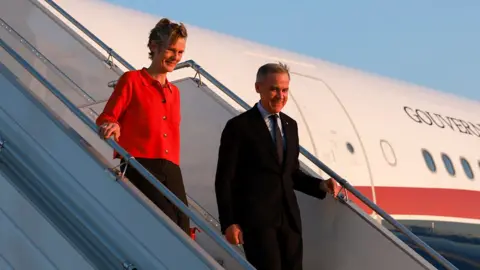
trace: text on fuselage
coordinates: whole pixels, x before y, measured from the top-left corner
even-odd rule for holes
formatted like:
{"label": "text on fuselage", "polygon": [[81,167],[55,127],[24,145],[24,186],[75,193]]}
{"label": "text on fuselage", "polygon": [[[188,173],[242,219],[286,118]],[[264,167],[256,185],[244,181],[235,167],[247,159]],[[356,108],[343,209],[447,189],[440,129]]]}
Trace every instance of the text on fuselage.
{"label": "text on fuselage", "polygon": [[409,117],[414,121],[421,124],[426,124],[432,126],[436,126],[440,128],[449,128],[456,131],[466,134],[472,135],[480,137],[480,124],[475,124],[471,122],[448,116],[444,116],[437,113],[434,113],[418,109],[413,109],[407,106],[404,106],[404,110]]}

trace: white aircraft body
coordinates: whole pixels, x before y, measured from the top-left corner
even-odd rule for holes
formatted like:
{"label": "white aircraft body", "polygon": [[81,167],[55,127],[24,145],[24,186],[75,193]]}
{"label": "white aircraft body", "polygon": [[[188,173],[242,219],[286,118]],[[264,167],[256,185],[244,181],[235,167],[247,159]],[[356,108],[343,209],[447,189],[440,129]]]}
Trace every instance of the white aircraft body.
{"label": "white aircraft body", "polygon": [[[189,34],[186,51],[183,60],[193,60],[250,105],[254,104],[260,99],[254,88],[254,79],[258,67],[265,63],[282,61],[291,67],[290,97],[284,111],[298,122],[301,145],[347,180],[363,194],[399,221],[407,225],[426,242],[461,269],[475,269],[480,265],[480,121],[480,102],[468,99],[326,62],[318,59],[274,48],[186,24]],[[149,32],[161,17],[148,14],[96,0],[59,0],[55,2],[137,69],[149,65],[147,42]],[[215,217],[216,213],[212,181],[208,183],[194,183],[207,191],[196,193],[197,188],[188,190],[190,195],[202,203]],[[189,76],[186,70],[177,70],[168,76],[171,81]],[[374,215],[371,210],[359,203],[368,214]],[[324,176],[318,168],[311,166],[313,170]],[[240,105],[232,103],[231,105],[240,110]],[[168,17],[168,10],[163,15]]]}

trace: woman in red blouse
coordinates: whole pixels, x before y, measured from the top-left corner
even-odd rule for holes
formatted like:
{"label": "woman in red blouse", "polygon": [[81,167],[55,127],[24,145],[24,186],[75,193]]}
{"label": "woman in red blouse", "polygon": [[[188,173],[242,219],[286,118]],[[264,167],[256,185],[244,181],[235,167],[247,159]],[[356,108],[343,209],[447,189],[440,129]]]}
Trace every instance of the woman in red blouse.
{"label": "woman in red blouse", "polygon": [[[179,165],[180,145],[180,94],[178,88],[167,80],[166,76],[168,72],[172,72],[181,59],[186,48],[187,30],[183,24],[172,23],[169,19],[164,18],[160,20],[150,33],[148,43],[149,57],[152,61],[150,67],[124,73],[118,81],[116,86],[103,111],[96,120],[100,135],[107,139],[113,136],[116,141],[180,199],[188,205],[182,176]],[[151,184],[133,168],[128,166],[126,172],[126,177],[155,204],[189,235],[189,218],[180,211]],[[121,158],[118,154],[114,152],[114,158]],[[125,164],[120,169],[124,170]]]}

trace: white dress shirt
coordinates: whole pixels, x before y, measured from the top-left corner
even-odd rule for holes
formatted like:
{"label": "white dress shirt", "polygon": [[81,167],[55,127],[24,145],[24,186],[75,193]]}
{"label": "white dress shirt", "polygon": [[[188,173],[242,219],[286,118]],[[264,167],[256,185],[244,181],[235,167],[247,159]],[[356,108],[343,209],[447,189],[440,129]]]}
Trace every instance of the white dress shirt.
{"label": "white dress shirt", "polygon": [[[273,142],[274,141],[275,141],[274,135],[275,133],[274,126],[272,120],[268,117],[272,115],[272,113],[269,113],[262,105],[260,101],[257,104],[257,108],[258,108],[266,124],[271,136]],[[281,121],[279,113],[276,113],[277,117],[277,123],[281,132],[281,133],[283,140],[283,145],[285,149],[285,138]]]}

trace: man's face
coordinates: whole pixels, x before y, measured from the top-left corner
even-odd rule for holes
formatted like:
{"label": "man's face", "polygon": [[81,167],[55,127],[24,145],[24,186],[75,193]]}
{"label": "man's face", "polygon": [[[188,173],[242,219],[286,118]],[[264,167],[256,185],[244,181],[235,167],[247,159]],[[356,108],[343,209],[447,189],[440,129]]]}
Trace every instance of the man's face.
{"label": "man's face", "polygon": [[285,105],[288,99],[289,83],[290,81],[288,73],[270,73],[262,81],[255,83],[255,87],[258,94],[259,92],[262,106],[270,113],[277,113],[281,111]]}
{"label": "man's face", "polygon": [[155,52],[153,60],[160,68],[162,72],[172,72],[176,66],[181,60],[186,47],[186,39],[182,38],[178,38],[176,42],[171,44],[167,48],[163,48],[155,44],[150,48]]}

